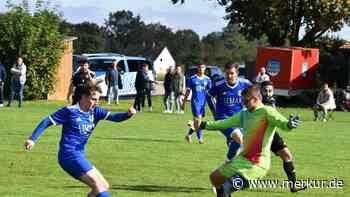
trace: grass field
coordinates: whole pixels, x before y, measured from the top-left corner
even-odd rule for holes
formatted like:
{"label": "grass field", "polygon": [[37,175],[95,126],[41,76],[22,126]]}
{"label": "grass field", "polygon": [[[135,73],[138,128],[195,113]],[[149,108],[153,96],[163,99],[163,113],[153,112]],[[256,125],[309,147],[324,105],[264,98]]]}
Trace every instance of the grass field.
{"label": "grass field", "polygon": [[[112,196],[131,197],[147,196],[162,197],[205,197],[213,195],[208,177],[209,173],[224,161],[226,150],[224,137],[217,132],[205,132],[206,145],[186,144],[183,139],[187,129],[185,125],[186,121],[192,117],[188,110],[185,115],[163,114],[160,97],[154,99],[155,103],[153,112],[143,112],[138,114],[132,119],[122,123],[100,122],[89,141],[86,153],[87,157],[102,173],[110,183]],[[41,119],[66,104],[62,102],[55,102],[37,101],[35,102],[26,102],[23,109],[14,108],[0,108],[0,196],[25,197],[29,196],[62,197],[70,196],[85,197],[89,190],[86,186],[68,176],[59,166],[57,162],[57,153],[61,127],[50,127],[40,138],[31,152],[24,151],[23,142],[31,133]],[[252,189],[236,193],[232,196],[256,197],[287,196],[326,196],[350,196],[349,184],[350,180],[350,113],[335,112],[334,119],[326,123],[312,121],[312,113],[310,109],[285,108],[280,110],[285,115],[299,113],[303,121],[302,125],[293,132],[287,133],[280,132],[294,155],[298,178],[305,179],[331,180],[335,178],[344,182],[343,188],[334,189],[320,188],[309,189],[303,192],[292,194],[286,189]],[[277,179],[281,181],[285,179],[282,163],[277,157],[272,156],[272,167],[266,179]],[[109,107],[102,103],[103,106],[112,111],[124,111],[131,104],[132,100],[122,100],[120,105],[116,107]]]}

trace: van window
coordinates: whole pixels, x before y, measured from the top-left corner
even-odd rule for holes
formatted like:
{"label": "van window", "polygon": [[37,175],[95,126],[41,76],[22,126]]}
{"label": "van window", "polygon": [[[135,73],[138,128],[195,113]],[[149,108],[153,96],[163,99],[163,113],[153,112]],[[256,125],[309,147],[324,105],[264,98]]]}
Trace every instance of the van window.
{"label": "van window", "polygon": [[91,60],[87,60],[89,61],[90,69],[93,71],[107,71],[109,67],[110,69],[112,65],[112,60],[110,59],[93,59]]}
{"label": "van window", "polygon": [[147,63],[149,66],[149,70],[152,70],[153,69],[152,65],[149,61],[141,60],[127,60],[127,63],[129,68],[129,72],[136,72],[141,68],[142,64]]}

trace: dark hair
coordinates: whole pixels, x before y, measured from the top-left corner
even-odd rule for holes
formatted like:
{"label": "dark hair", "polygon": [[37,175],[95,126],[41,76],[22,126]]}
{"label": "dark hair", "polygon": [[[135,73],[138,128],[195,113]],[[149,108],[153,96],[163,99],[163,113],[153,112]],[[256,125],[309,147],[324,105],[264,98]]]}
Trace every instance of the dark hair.
{"label": "dark hair", "polygon": [[88,63],[88,62],[87,58],[82,58],[80,60],[79,58],[78,64],[80,65],[84,65],[82,64]]}
{"label": "dark hair", "polygon": [[83,96],[89,96],[93,95],[93,93],[97,92],[102,93],[102,92],[101,88],[96,85],[97,84],[91,81],[88,81],[84,84],[80,85],[75,88],[72,98],[72,103],[73,105],[77,104],[82,97]]}
{"label": "dark hair", "polygon": [[262,100],[262,96],[260,90],[260,88],[258,86],[254,85],[246,89],[242,92],[242,95],[245,97],[249,96],[253,96],[259,99],[260,100]]}
{"label": "dark hair", "polygon": [[271,85],[269,86],[274,86],[273,82],[271,81],[265,81],[261,83],[261,88],[265,88],[263,87],[268,86]]}
{"label": "dark hair", "polygon": [[238,72],[239,68],[239,64],[237,63],[229,62],[225,64],[225,71],[226,69],[230,69],[235,68]]}

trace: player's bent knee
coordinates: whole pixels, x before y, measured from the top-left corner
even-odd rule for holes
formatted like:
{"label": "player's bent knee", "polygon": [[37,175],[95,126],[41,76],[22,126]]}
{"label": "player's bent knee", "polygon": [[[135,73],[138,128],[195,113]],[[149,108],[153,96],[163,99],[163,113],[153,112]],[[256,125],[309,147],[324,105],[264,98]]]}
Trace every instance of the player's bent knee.
{"label": "player's bent knee", "polygon": [[210,178],[212,185],[213,185],[217,188],[221,188],[226,179],[225,177],[221,175],[221,173],[217,170],[215,170],[215,171],[211,173],[209,178]]}

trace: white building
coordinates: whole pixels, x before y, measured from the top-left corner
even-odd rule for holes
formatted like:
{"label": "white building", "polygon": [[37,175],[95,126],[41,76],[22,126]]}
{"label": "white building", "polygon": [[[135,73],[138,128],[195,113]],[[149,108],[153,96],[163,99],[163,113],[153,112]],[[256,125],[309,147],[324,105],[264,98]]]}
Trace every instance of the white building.
{"label": "white building", "polygon": [[175,61],[167,48],[165,47],[158,56],[153,63],[154,67],[155,70],[157,74],[162,73],[166,73],[167,68],[171,67],[175,67],[176,64]]}

